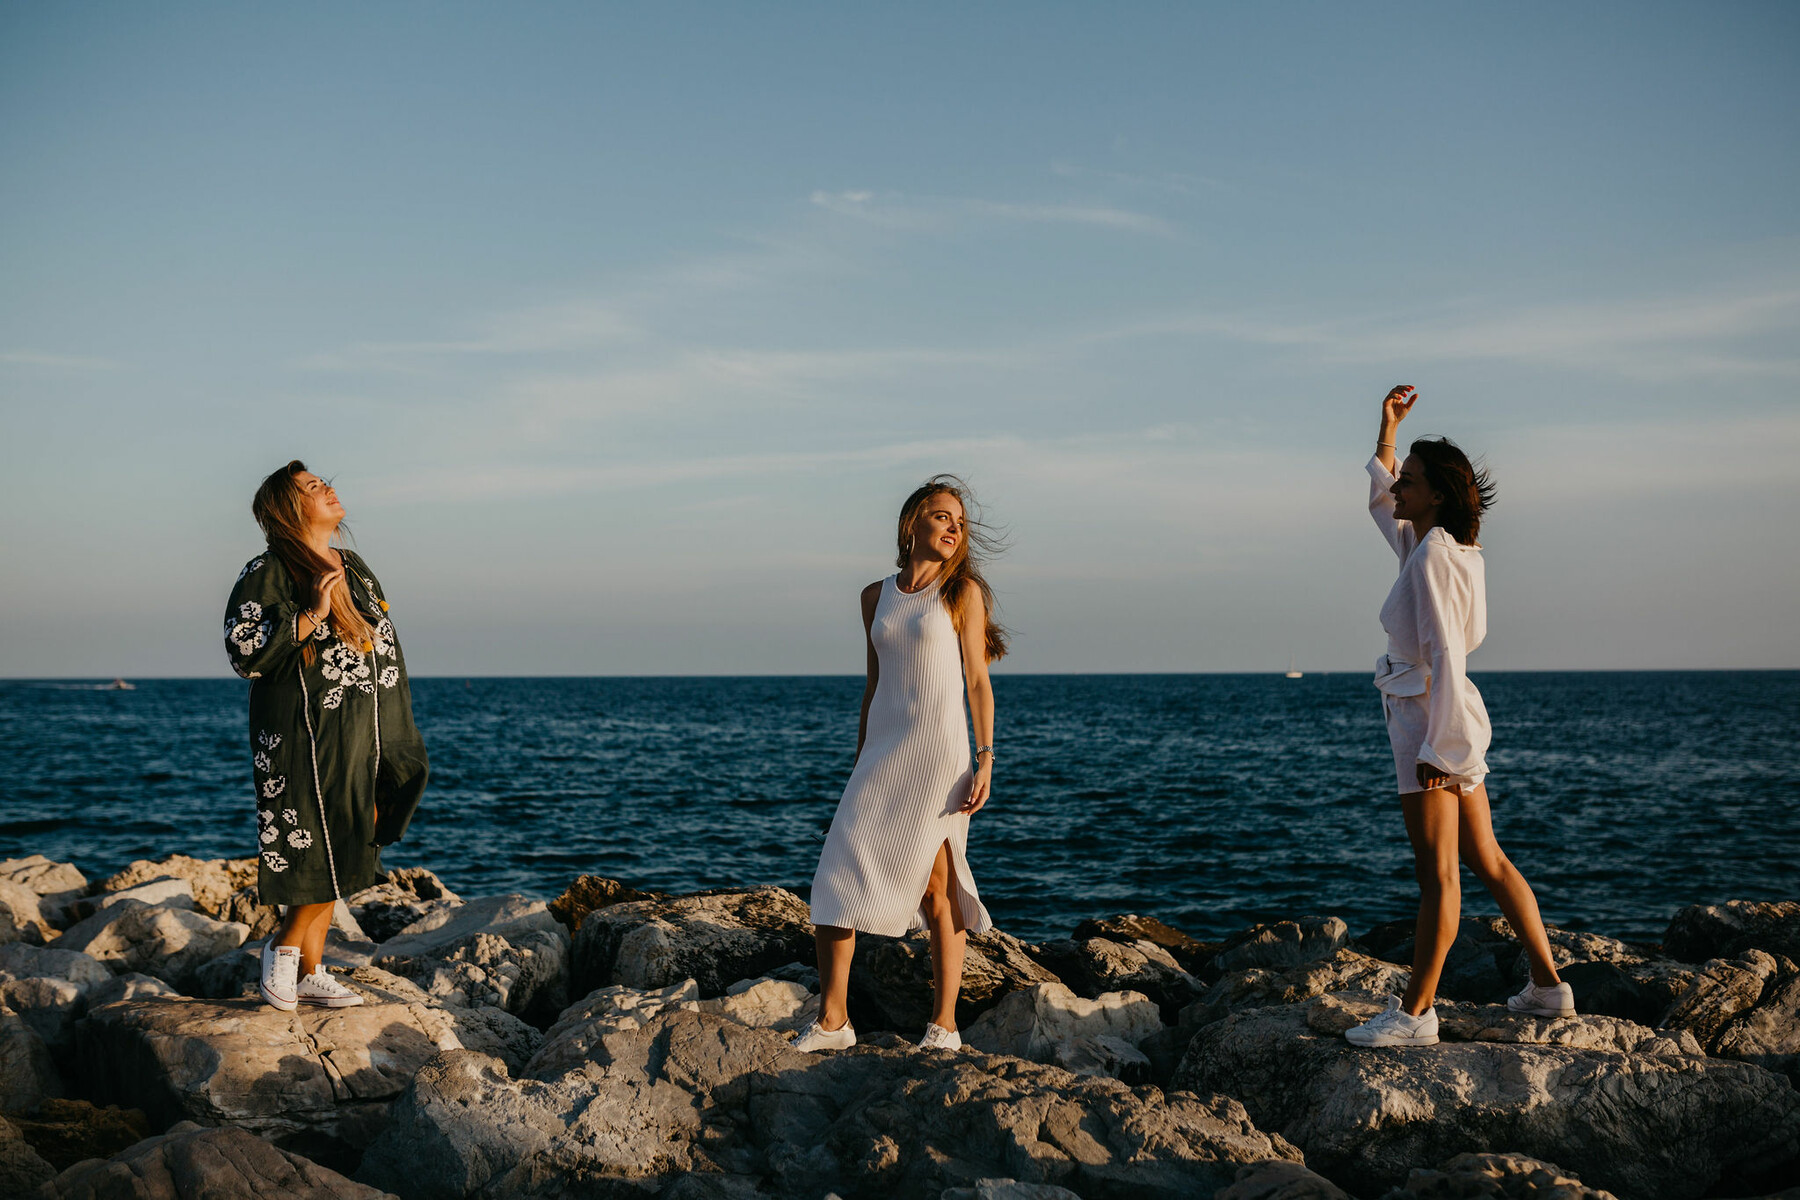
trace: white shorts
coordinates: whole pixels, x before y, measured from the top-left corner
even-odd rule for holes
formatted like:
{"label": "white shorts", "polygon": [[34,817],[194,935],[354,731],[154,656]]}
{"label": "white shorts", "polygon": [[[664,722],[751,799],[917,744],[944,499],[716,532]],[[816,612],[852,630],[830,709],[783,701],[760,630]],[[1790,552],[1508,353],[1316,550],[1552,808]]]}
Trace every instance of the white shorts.
{"label": "white shorts", "polygon": [[[1383,710],[1395,764],[1397,791],[1401,795],[1423,791],[1417,777],[1420,750],[1424,744],[1429,725],[1429,695],[1395,696],[1382,693]],[[1450,784],[1463,794],[1469,794],[1484,781],[1487,772],[1485,758],[1478,773],[1450,777]],[[1483,703],[1473,685],[1469,683],[1470,702],[1478,705]]]}

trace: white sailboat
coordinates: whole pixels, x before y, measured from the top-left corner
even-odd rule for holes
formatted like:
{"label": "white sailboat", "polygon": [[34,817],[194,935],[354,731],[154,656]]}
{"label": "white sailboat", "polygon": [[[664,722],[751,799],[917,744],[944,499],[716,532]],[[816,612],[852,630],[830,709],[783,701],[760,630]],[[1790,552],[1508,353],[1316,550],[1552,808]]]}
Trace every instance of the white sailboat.
{"label": "white sailboat", "polygon": [[1303,678],[1303,673],[1296,668],[1294,655],[1290,651],[1290,662],[1284,677],[1291,679]]}

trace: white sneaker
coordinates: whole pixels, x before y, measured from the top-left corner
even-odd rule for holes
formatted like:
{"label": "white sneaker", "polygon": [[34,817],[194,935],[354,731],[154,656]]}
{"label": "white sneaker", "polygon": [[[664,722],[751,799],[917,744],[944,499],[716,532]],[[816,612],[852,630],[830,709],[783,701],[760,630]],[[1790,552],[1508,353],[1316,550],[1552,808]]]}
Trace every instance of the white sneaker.
{"label": "white sneaker", "polygon": [[845,1050],[857,1044],[853,1026],[847,1021],[839,1029],[827,1031],[815,1020],[809,1024],[791,1044],[793,1049],[803,1052],[814,1052],[822,1050]]}
{"label": "white sneaker", "polygon": [[1544,988],[1529,981],[1524,989],[1518,994],[1509,998],[1507,1008],[1514,1012],[1543,1017],[1571,1017],[1576,1015],[1572,989],[1565,981]]}
{"label": "white sneaker", "polygon": [[297,987],[297,1002],[334,1008],[362,1005],[365,1001],[363,996],[340,983],[326,972],[322,964],[313,972],[300,980]]}
{"label": "white sneaker", "polygon": [[277,1009],[286,1012],[294,1011],[297,1005],[296,982],[300,960],[300,953],[297,947],[275,946],[272,935],[262,949],[261,964],[260,993],[265,1002]]}
{"label": "white sneaker", "polygon": [[1434,1007],[1415,1017],[1403,1011],[1399,997],[1390,995],[1384,1011],[1362,1024],[1346,1031],[1344,1037],[1353,1044],[1366,1047],[1412,1045],[1433,1045],[1438,1043],[1439,1022]]}
{"label": "white sneaker", "polygon": [[935,1023],[930,1023],[918,1045],[920,1049],[937,1050],[953,1050],[962,1048],[962,1042],[959,1031],[948,1030]]}

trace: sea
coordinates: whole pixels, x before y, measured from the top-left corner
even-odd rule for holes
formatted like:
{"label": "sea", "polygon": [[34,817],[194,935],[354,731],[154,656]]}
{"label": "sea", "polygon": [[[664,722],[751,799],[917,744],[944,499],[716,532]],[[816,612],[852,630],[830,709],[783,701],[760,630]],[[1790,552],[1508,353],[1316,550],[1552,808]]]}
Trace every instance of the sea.
{"label": "sea", "polygon": [[[1414,914],[1418,898],[1377,696],[1366,675],[998,675],[994,799],[972,822],[968,858],[996,924],[1030,941],[1068,935],[1081,919],[1127,912],[1151,915],[1206,939],[1279,917],[1337,914],[1356,930]],[[385,851],[386,866],[428,866],[464,897],[515,891],[551,898],[583,872],[666,893],[773,883],[806,895],[823,839],[854,758],[861,677],[609,678],[415,678],[414,709],[432,760],[431,788],[405,840]],[[1498,839],[1534,887],[1548,922],[1654,942],[1680,906],[1736,899],[1800,899],[1800,671],[1476,673],[1495,727],[1489,785]],[[138,858],[250,856],[257,846],[243,681],[147,678],[126,692],[96,682],[0,680],[0,858],[39,852],[101,877]],[[1465,873],[1464,912],[1498,911],[1477,882]]]}

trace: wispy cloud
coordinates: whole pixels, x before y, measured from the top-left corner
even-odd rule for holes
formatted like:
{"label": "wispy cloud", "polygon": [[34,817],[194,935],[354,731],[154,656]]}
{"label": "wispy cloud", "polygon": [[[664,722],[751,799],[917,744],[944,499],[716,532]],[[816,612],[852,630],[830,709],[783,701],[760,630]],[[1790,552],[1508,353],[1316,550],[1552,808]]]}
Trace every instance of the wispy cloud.
{"label": "wispy cloud", "polygon": [[119,364],[103,358],[48,353],[25,349],[0,350],[0,364],[66,370],[116,370]]}
{"label": "wispy cloud", "polygon": [[1033,204],[996,201],[974,198],[909,197],[896,193],[877,194],[867,190],[817,191],[809,197],[811,204],[829,211],[890,228],[944,228],[973,219],[1094,226],[1123,232],[1169,238],[1182,237],[1182,229],[1162,217],[1102,204]]}

